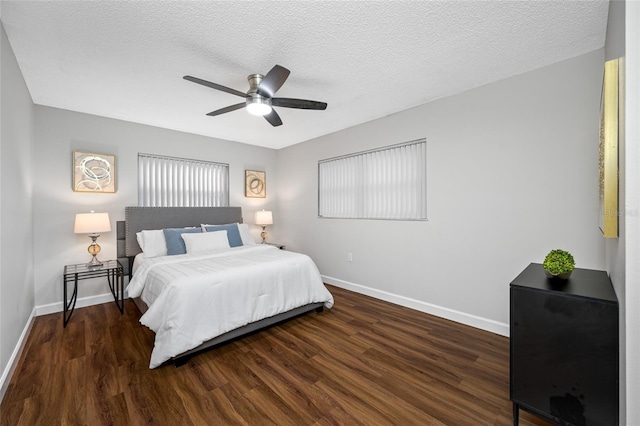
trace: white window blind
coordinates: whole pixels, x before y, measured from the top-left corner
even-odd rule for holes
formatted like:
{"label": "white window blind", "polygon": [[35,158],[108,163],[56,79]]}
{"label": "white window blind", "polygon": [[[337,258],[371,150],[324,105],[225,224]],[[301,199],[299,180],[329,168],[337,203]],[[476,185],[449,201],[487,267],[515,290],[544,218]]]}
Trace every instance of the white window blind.
{"label": "white window blind", "polygon": [[144,154],[138,154],[138,206],[186,207],[213,207],[229,205],[229,168],[228,164]]}
{"label": "white window blind", "polygon": [[319,181],[319,216],[327,218],[354,218],[410,220],[426,220],[426,140],[422,139],[388,147],[320,161],[318,165]]}

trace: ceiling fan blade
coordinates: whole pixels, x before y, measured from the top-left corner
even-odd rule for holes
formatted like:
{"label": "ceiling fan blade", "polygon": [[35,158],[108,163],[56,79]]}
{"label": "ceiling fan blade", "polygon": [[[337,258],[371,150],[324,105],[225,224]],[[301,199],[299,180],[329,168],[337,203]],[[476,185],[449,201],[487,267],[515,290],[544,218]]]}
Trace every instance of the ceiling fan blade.
{"label": "ceiling fan blade", "polygon": [[242,97],[246,98],[246,93],[241,92],[237,90],[233,89],[214,83],[194,77],[188,75],[183,77],[186,80],[199,84],[218,90],[225,92]]}
{"label": "ceiling fan blade", "polygon": [[279,89],[284,83],[290,74],[289,70],[279,65],[275,65],[264,77],[262,81],[259,85],[257,90],[258,94],[268,97],[272,97]]}
{"label": "ceiling fan blade", "polygon": [[208,116],[215,116],[229,112],[244,108],[246,105],[245,101],[242,103],[233,105],[220,109],[211,112],[206,114]]}
{"label": "ceiling fan blade", "polygon": [[272,98],[271,101],[273,106],[292,108],[302,109],[321,110],[325,110],[327,107],[327,103],[309,100],[288,98]]}
{"label": "ceiling fan blade", "polygon": [[283,124],[281,119],[274,109],[272,109],[270,113],[266,115],[264,115],[264,117],[271,125],[275,127],[279,126]]}

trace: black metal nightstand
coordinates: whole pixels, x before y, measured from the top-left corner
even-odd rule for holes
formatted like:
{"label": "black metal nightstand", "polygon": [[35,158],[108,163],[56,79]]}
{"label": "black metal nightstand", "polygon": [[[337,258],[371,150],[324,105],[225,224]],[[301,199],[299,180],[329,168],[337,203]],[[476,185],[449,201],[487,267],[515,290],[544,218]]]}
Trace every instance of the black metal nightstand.
{"label": "black metal nightstand", "polygon": [[[86,263],[65,266],[63,278],[63,325],[65,328],[70,319],[76,305],[78,290],[78,281],[92,278],[107,277],[109,286],[114,298],[116,305],[122,314],[124,310],[124,270],[122,264],[117,260],[109,260],[103,262],[102,266],[90,266]],[[68,286],[72,281],[74,285],[73,292],[70,300],[67,300]]]}

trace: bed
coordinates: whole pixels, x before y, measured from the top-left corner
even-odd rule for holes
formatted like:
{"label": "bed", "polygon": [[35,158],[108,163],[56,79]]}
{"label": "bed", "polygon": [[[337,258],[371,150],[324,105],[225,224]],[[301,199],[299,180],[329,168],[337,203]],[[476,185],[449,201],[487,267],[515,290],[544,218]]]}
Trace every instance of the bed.
{"label": "bed", "polygon": [[[193,208],[181,207],[125,207],[125,222],[118,222],[118,258],[125,266],[130,278],[127,290],[142,314],[140,322],[156,333],[150,364],[151,369],[172,361],[178,366],[184,363],[195,353],[285,320],[314,310],[321,312],[323,307],[332,308],[333,299],[321,280],[317,267],[308,256],[249,241],[246,233],[235,234],[235,228],[242,230],[242,217],[240,207]],[[149,236],[164,234],[168,252],[175,248],[174,231],[179,229],[179,239],[186,250],[171,253],[154,253],[149,243]],[[143,232],[147,237],[145,256],[139,242]],[[201,243],[215,240],[224,243],[225,247]],[[201,224],[206,224],[208,232],[201,233]]]}

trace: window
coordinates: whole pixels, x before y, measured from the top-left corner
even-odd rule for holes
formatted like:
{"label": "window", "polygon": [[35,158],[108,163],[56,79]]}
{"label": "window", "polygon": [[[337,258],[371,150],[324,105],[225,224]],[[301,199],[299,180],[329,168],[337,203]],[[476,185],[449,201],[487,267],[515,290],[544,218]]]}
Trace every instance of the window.
{"label": "window", "polygon": [[318,165],[319,181],[319,216],[326,218],[351,218],[413,220],[426,220],[426,138],[388,147],[320,161]]}
{"label": "window", "polygon": [[145,154],[138,154],[138,206],[186,207],[213,207],[229,205],[229,165],[226,164]]}

